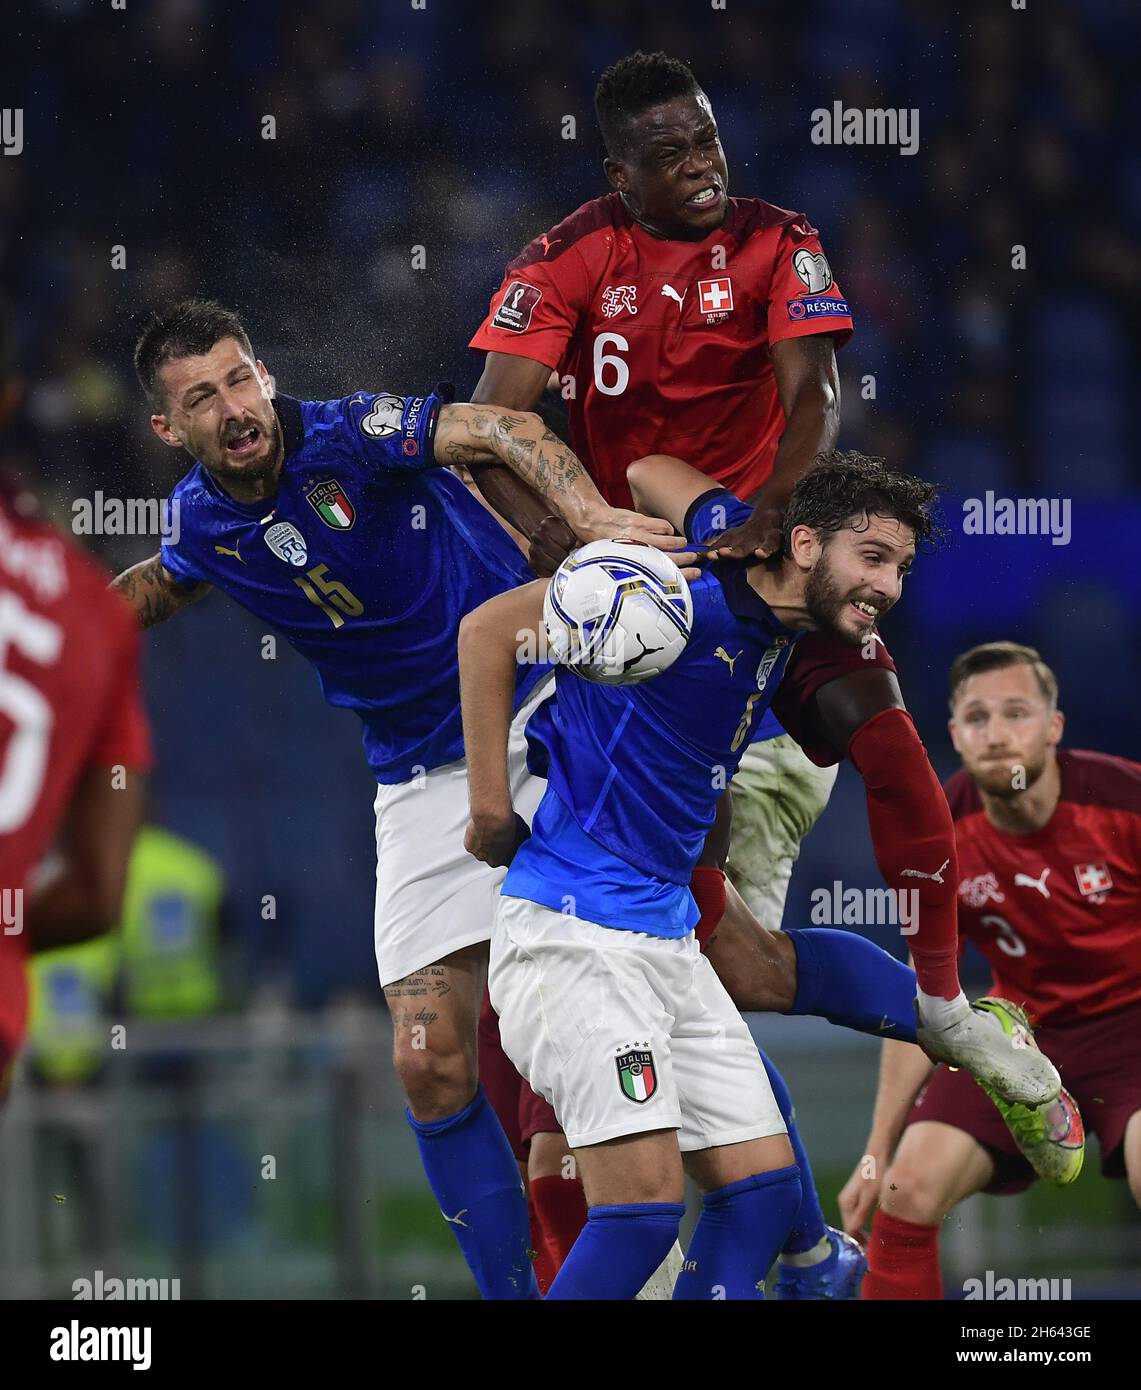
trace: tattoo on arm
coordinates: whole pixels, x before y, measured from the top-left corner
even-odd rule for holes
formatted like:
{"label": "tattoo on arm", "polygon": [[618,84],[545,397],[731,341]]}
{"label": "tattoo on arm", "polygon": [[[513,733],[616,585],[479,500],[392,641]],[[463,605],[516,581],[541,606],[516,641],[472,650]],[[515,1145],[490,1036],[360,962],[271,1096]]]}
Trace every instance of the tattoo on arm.
{"label": "tattoo on arm", "polygon": [[166,619],[205,594],[210,586],[204,583],[194,584],[179,584],[163,566],[161,555],[156,555],[124,571],[109,586],[120,593],[133,608],[141,627],[148,628]]}

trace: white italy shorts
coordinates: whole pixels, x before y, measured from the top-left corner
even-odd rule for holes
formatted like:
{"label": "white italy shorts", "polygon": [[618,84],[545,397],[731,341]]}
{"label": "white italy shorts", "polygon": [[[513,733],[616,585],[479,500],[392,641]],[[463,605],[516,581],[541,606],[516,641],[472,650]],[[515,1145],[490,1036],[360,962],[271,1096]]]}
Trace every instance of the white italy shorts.
{"label": "white italy shorts", "polygon": [[802,842],[826,806],[837,775],[838,767],[820,768],[810,761],[793,738],[787,734],[749,746],[742,758],[739,770],[732,782],[733,814],[731,847],[726,868],[728,876],[757,919],[768,929],[780,929],[792,871]]}
{"label": "white italy shorts", "polygon": [[521,1075],[555,1108],[571,1146],[581,1147],[640,1132],[676,1128],[681,1151],[694,1151],[787,1132],[749,1030],[693,938],[669,939],[605,927],[514,897],[502,896],[495,920],[489,974],[490,997],[499,1017],[503,1048]]}
{"label": "white italy shorts", "polygon": [[[402,784],[379,785],[375,802],[377,858],[374,939],[380,982],[383,987],[468,946],[489,940],[505,868],[492,868],[467,854],[463,841],[469,818],[467,763],[462,758]],[[514,716],[510,731],[508,756],[511,791],[516,812],[531,823],[547,783],[527,770],[524,728],[529,716],[553,690],[553,677],[542,680]]]}

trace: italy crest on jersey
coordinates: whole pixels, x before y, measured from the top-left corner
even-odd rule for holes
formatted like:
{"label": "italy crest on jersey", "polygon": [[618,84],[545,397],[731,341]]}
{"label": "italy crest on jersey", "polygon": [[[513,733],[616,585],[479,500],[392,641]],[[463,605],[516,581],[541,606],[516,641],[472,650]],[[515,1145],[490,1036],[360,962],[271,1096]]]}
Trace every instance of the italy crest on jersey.
{"label": "italy crest on jersey", "polygon": [[333,529],[344,530],[352,529],[355,519],[355,510],[340,484],[334,480],[327,480],[318,484],[306,494],[306,498],[325,524]]}
{"label": "italy crest on jersey", "polygon": [[616,1057],[616,1064],[620,1084],[624,1095],[633,1102],[642,1103],[649,1100],[657,1090],[657,1081],[652,1052],[648,1050],[634,1050]]}

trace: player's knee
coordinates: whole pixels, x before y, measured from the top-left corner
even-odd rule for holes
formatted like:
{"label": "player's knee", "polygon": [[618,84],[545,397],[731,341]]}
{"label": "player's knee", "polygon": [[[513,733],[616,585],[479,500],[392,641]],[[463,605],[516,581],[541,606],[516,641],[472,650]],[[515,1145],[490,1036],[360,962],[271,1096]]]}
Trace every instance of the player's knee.
{"label": "player's knee", "polygon": [[889,1169],[884,1178],[880,1193],[879,1206],[888,1214],[900,1220],[917,1225],[938,1225],[950,1209],[944,1185],[938,1173],[921,1163],[897,1160]]}
{"label": "player's knee", "polygon": [[407,1043],[398,1043],[394,1051],[394,1066],[414,1115],[423,1121],[443,1118],[461,1109],[471,1100],[477,1085],[475,1056],[463,1049],[447,1052],[438,1049],[417,1048]]}

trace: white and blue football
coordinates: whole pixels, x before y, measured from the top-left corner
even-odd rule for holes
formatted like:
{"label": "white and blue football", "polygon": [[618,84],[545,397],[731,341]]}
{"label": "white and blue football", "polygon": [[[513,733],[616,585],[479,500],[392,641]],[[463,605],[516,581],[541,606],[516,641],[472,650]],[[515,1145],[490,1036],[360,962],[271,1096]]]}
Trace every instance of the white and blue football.
{"label": "white and blue football", "polygon": [[693,606],[688,585],[679,568],[666,552],[635,542],[607,540],[592,542],[571,553],[558,568],[548,588],[544,604],[544,619],[550,659],[589,680],[612,685],[639,683],[665,671],[683,651],[692,630]]}

